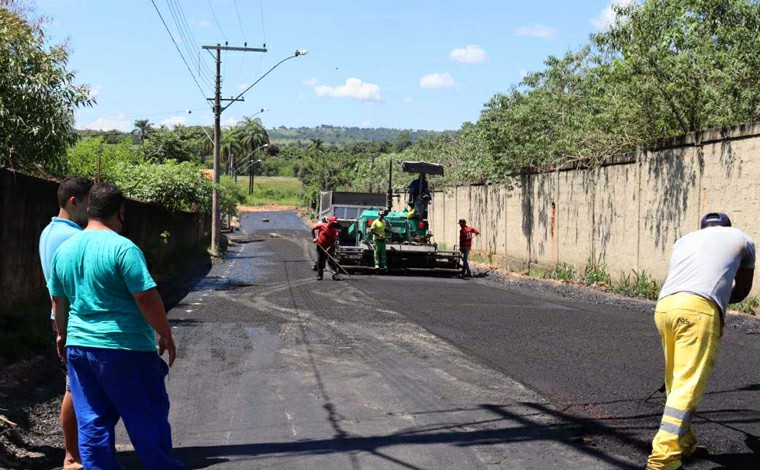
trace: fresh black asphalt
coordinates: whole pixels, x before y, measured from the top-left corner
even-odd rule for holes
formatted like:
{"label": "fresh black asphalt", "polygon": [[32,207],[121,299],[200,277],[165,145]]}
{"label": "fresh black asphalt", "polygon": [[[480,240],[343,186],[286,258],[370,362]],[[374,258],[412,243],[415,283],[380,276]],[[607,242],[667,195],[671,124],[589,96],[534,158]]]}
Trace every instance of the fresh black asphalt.
{"label": "fresh black asphalt", "polygon": [[[225,261],[218,263],[170,313],[181,352],[169,380],[176,453],[192,468],[642,468],[663,408],[661,347],[652,319],[651,303],[599,300],[600,295],[585,295],[532,282],[509,283],[491,276],[467,280],[439,277],[354,275],[340,282],[316,281],[310,268],[315,256],[305,226],[293,212],[246,213]],[[688,466],[694,469],[760,469],[760,336],[756,321],[731,319],[723,339],[717,366],[694,425],[698,436],[713,455]]]}

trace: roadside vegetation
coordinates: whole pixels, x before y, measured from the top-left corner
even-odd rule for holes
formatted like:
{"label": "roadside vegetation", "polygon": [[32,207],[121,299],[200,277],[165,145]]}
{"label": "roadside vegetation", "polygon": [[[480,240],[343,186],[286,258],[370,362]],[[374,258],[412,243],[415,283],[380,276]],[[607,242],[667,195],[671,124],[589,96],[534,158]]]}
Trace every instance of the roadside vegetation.
{"label": "roadside vegetation", "polygon": [[[576,270],[573,266],[566,264],[560,264],[551,269],[533,267],[520,273],[538,279],[552,280],[582,285],[597,288],[601,290],[629,297],[654,301],[658,298],[662,285],[662,281],[651,276],[647,271],[633,269],[629,272],[622,272],[616,277],[611,276],[605,264],[589,260],[583,270]],[[756,316],[760,306],[760,299],[755,296],[750,296],[740,303],[732,304],[728,308]],[[478,254],[473,254],[472,259],[477,262],[491,264],[493,260],[489,257]]]}
{"label": "roadside vegetation", "polygon": [[302,184],[296,177],[274,176],[259,176],[254,178],[254,190],[252,195],[248,195],[248,177],[241,176],[238,180],[238,184],[242,187],[246,195],[244,204],[250,206],[278,205],[281,206],[298,206],[301,202]]}

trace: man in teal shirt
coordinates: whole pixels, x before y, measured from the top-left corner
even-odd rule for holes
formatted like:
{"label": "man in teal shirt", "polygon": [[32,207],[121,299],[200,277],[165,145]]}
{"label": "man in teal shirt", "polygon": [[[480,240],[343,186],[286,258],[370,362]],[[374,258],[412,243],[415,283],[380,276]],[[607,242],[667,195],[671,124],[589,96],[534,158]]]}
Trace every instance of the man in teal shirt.
{"label": "man in teal shirt", "polygon": [[[109,184],[95,184],[89,194],[89,222],[86,229],[63,243],[53,257],[48,285],[53,302],[55,318],[59,333],[57,341],[59,354],[66,357],[79,430],[79,447],[84,469],[119,469],[114,450],[115,424],[121,416],[139,459],[147,469],[166,470],[183,468],[182,463],[172,457],[171,430],[168,420],[169,402],[164,379],[175,359],[176,349],[163,305],[140,248],[117,233],[123,230],[124,200],[119,188]],[[169,366],[159,357],[165,351],[169,352]],[[159,334],[159,351],[157,355],[155,332]]]}
{"label": "man in teal shirt", "polygon": [[[50,265],[54,254],[60,245],[72,236],[78,234],[87,223],[88,219],[87,212],[88,194],[93,184],[92,180],[79,177],[70,177],[61,181],[57,191],[59,210],[58,214],[42,232],[39,242],[39,253],[45,282],[49,281]],[[64,440],[64,470],[73,470],[82,468],[78,450],[77,429],[77,422],[67,374],[64,394],[61,404],[60,419]],[[57,329],[55,325],[53,312],[51,308],[51,320],[54,334],[57,338]]]}

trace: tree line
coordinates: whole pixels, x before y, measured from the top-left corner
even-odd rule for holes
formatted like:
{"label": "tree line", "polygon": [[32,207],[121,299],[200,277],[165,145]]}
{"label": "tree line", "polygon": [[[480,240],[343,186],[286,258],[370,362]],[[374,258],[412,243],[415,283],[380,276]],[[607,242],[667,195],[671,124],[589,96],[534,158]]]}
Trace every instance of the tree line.
{"label": "tree line", "polygon": [[[521,81],[489,99],[476,122],[466,122],[457,130],[442,132],[385,129],[375,130],[329,126],[265,129],[259,120],[249,118],[225,131],[222,140],[222,165],[231,176],[253,166],[256,174],[294,176],[303,181],[305,201],[313,198],[320,189],[384,190],[390,160],[425,160],[444,164],[448,175],[434,184],[503,182],[522,172],[553,168],[569,163],[593,167],[609,157],[647,147],[661,139],[710,128],[751,122],[760,119],[760,3],[756,0],[648,0],[615,5],[616,20],[604,30],[591,34],[587,43],[560,56],[548,56],[543,69],[528,73]],[[0,67],[9,72],[0,76],[0,164],[60,176],[76,161],[80,172],[93,172],[93,162],[107,154],[107,144],[132,153],[126,160],[140,158],[139,164],[209,167],[211,150],[210,128],[199,126],[155,127],[145,120],[138,120],[133,133],[72,131],[73,109],[94,104],[86,87],[76,84],[74,74],[66,70],[67,49],[62,45],[48,45],[44,40],[43,22],[29,17],[16,0],[0,0],[0,27],[11,32],[0,46]]]}

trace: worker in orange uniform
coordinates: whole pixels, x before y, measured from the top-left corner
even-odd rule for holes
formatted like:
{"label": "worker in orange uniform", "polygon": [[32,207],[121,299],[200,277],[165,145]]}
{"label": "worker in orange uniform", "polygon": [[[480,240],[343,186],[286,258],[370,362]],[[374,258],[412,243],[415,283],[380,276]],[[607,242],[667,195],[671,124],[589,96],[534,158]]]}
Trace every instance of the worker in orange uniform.
{"label": "worker in orange uniform", "polygon": [[318,223],[312,227],[311,232],[313,238],[313,242],[317,245],[318,262],[317,263],[317,280],[322,280],[325,266],[327,262],[333,271],[332,280],[340,280],[338,273],[338,266],[334,260],[335,254],[335,244],[338,239],[340,232],[340,227],[335,216],[330,216],[327,221]]}
{"label": "worker in orange uniform", "polygon": [[467,225],[465,219],[459,219],[460,232],[459,237],[460,241],[459,245],[462,256],[462,270],[460,275],[463,277],[471,277],[472,275],[468,260],[472,245],[472,239],[476,236],[480,234],[478,230]]}
{"label": "worker in orange uniform", "polygon": [[697,441],[692,429],[691,422],[703,395],[715,363],[726,310],[729,304],[742,301],[751,291],[755,264],[755,246],[751,238],[740,230],[731,227],[731,221],[725,213],[709,213],[701,219],[700,229],[685,235],[675,243],[670,261],[668,275],[660,293],[655,312],[655,322],[661,338],[665,357],[665,383],[667,399],[660,427],[654,439],[652,452],[648,459],[647,468],[653,470],[676,470],[682,468],[682,459],[694,456],[697,451]]}

